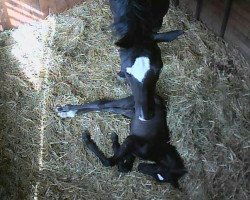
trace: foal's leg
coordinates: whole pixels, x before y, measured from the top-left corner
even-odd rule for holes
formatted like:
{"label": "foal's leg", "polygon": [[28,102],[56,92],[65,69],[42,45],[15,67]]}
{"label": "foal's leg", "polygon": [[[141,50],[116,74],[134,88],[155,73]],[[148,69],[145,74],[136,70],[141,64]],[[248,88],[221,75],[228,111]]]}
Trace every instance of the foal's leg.
{"label": "foal's leg", "polygon": [[105,111],[117,114],[121,114],[131,119],[134,113],[134,96],[130,96],[125,98],[116,100],[100,100],[89,103],[77,105],[70,105],[70,104],[63,106],[57,106],[56,111],[61,118],[75,117],[76,114],[97,111]]}
{"label": "foal's leg", "polygon": [[133,151],[134,152],[136,144],[136,136],[132,135],[129,135],[124,141],[120,147],[116,149],[116,151],[112,157],[110,158],[109,159],[111,163],[112,165],[113,163],[113,165],[118,163],[119,161],[124,160],[126,159],[128,155],[132,155]]}
{"label": "foal's leg", "polygon": [[125,156],[125,158],[121,166],[118,165],[118,171],[121,172],[126,173],[130,171],[132,171],[133,165],[135,160],[135,156],[131,155],[133,154],[128,154],[130,155]]}
{"label": "foal's leg", "polygon": [[[131,154],[127,154],[129,155],[125,156],[123,160],[118,162],[118,171],[121,172],[126,173],[132,170],[133,165],[135,158],[136,157]],[[118,151],[120,147],[120,145],[118,139],[118,135],[116,133],[112,133],[111,137],[112,141],[112,146],[114,153],[118,152]]]}
{"label": "foal's leg", "polygon": [[87,147],[89,149],[98,157],[104,166],[112,166],[116,165],[119,161],[123,160],[123,158],[127,155],[132,153],[134,144],[133,140],[133,136],[128,136],[120,147],[115,153],[113,157],[108,158],[104,155],[95,143],[91,138],[89,132],[85,132],[82,136],[83,141]]}
{"label": "foal's leg", "polygon": [[138,171],[144,174],[149,175],[153,177],[159,182],[166,182],[170,183],[173,187],[180,189],[178,181],[178,179],[184,175],[187,171],[185,169],[177,170],[176,169],[176,173],[172,172],[166,167],[160,166],[159,164],[153,163],[155,164],[144,163],[140,163],[138,166]]}
{"label": "foal's leg", "polygon": [[95,142],[91,139],[90,133],[87,131],[85,131],[82,135],[82,139],[83,143],[87,146],[87,148],[93,152],[99,159],[104,166],[111,166],[109,161],[108,159],[98,147]]}

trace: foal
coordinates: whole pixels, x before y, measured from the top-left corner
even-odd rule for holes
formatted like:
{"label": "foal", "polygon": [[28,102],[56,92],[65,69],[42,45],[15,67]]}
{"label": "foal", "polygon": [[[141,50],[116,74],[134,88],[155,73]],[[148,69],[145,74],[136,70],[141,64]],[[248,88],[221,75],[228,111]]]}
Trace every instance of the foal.
{"label": "foal", "polygon": [[161,55],[161,51],[157,43],[160,42],[169,42],[174,40],[179,36],[183,34],[183,31],[178,30],[164,33],[155,33],[162,26],[163,16],[167,13],[169,6],[169,0],[109,0],[110,6],[114,19],[113,25],[115,34],[119,37],[115,44],[120,47],[119,51],[121,63],[121,70],[118,74],[120,77],[125,78],[130,85],[135,99],[136,105],[140,113],[140,120],[150,120],[154,115],[154,100],[156,83],[159,77],[160,72],[163,66]]}
{"label": "foal", "polygon": [[159,96],[154,96],[154,110],[155,114],[154,117],[146,121],[139,120],[140,112],[134,100],[134,95],[126,98],[117,100],[101,100],[80,105],[68,105],[57,108],[58,115],[63,118],[69,117],[73,117],[77,114],[81,113],[85,113],[93,111],[105,111],[118,114],[121,114],[131,119],[130,128],[130,134],[120,146],[118,140],[118,136],[114,133],[111,138],[113,143],[114,156],[107,158],[99,149],[95,143],[90,137],[89,133],[85,132],[83,135],[83,141],[88,148],[95,153],[95,154],[100,160],[104,166],[111,166],[118,165],[119,171],[124,172],[131,171],[135,157],[147,160],[155,162],[151,164],[147,163],[141,163],[138,167],[139,172],[153,176],[158,181],[171,183],[174,187],[179,188],[178,179],[183,176],[187,172],[183,162],[175,147],[170,144],[169,130],[166,121],[166,109],[162,100]]}

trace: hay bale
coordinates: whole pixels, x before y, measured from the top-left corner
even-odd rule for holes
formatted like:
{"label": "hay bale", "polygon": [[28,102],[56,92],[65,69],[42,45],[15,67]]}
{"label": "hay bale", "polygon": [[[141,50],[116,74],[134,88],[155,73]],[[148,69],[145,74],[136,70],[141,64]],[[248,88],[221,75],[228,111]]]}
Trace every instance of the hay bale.
{"label": "hay bale", "polygon": [[[186,30],[185,36],[169,44],[161,44],[164,67],[156,90],[165,100],[168,105],[168,113],[167,120],[172,132],[172,141],[184,159],[189,172],[181,182],[183,192],[174,190],[167,184],[159,184],[150,178],[137,172],[135,167],[132,173],[124,174],[118,173],[116,168],[105,168],[82,144],[80,135],[83,130],[89,129],[94,140],[107,155],[111,155],[110,133],[115,132],[119,134],[121,142],[128,134],[129,121],[120,116],[106,113],[90,113],[71,119],[63,120],[57,117],[54,111],[55,106],[70,103],[83,103],[102,98],[121,98],[131,94],[130,88],[116,80],[115,75],[119,68],[119,55],[111,39],[110,24],[112,20],[107,2],[101,0],[93,1],[88,0],[81,5],[59,15],[49,16],[46,21],[24,26],[10,33],[5,32],[0,34],[1,68],[1,90],[1,115],[1,123],[5,124],[0,144],[4,156],[11,158],[5,166],[10,166],[8,176],[15,177],[8,183],[11,187],[12,195],[5,187],[5,197],[15,197],[21,190],[24,197],[52,199],[242,199],[248,199],[247,194],[249,170],[249,100],[249,66],[237,51],[215,36],[198,22],[193,22],[179,10],[172,7],[164,20],[162,31],[180,28]],[[18,186],[14,184],[16,179],[21,180]],[[11,157],[7,150],[12,149]]]}

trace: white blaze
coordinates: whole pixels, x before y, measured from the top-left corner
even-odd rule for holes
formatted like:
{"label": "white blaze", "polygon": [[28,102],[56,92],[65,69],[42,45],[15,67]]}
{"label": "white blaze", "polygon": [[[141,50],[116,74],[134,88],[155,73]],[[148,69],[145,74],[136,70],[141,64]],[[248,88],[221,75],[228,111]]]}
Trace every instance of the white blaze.
{"label": "white blaze", "polygon": [[145,77],[146,74],[150,68],[150,61],[148,57],[137,57],[135,61],[133,66],[129,68],[126,69],[128,74],[130,74],[134,77],[140,82],[142,82]]}

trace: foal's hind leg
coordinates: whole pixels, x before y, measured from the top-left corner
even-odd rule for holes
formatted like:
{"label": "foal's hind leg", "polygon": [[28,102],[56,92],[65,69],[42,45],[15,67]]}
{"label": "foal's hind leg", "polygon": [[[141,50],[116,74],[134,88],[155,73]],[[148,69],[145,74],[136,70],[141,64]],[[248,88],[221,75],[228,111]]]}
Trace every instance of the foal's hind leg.
{"label": "foal's hind leg", "polygon": [[131,119],[134,113],[134,98],[133,96],[129,96],[129,97],[121,99],[115,100],[100,100],[89,103],[77,105],[73,105],[57,106],[56,111],[61,118],[75,117],[76,114],[91,112],[96,111],[104,111],[113,113],[117,114],[121,114]]}
{"label": "foal's hind leg", "polygon": [[[118,162],[118,171],[121,172],[126,173],[132,170],[133,165],[135,158],[132,154],[128,154],[128,155],[124,157],[124,159]],[[118,139],[118,135],[116,133],[112,133],[111,137],[113,145],[112,146],[114,153],[117,153],[120,147],[120,145]]]}

